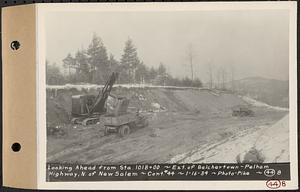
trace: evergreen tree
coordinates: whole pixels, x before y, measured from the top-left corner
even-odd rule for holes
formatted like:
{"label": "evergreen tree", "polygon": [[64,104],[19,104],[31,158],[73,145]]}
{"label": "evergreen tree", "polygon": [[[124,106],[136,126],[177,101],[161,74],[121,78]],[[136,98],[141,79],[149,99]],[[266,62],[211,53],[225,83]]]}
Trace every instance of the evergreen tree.
{"label": "evergreen tree", "polygon": [[193,82],[192,81],[189,77],[186,77],[182,79],[182,86],[185,87],[191,87]]}
{"label": "evergreen tree", "polygon": [[[101,38],[94,34],[91,42],[87,50],[78,50],[74,58],[70,53],[63,60],[63,66],[68,72],[68,78],[71,83],[81,82],[85,82],[101,84],[105,83],[112,72],[119,72],[120,74],[118,79],[119,83],[151,83],[159,85],[184,86],[188,87],[192,86],[197,87],[202,87],[202,83],[199,78],[196,78],[192,79],[188,77],[181,79],[177,77],[173,77],[167,73],[166,68],[162,62],[157,69],[153,67],[149,68],[138,58],[137,50],[130,38],[125,43],[124,52],[119,63],[111,53],[108,58],[107,50],[102,41]],[[54,65],[50,65],[46,60],[47,82],[49,84],[60,84],[65,81],[58,67]],[[76,70],[76,73],[71,73],[72,68]]]}
{"label": "evergreen tree", "polygon": [[75,59],[78,66],[78,67],[76,71],[77,76],[79,81],[82,82],[91,82],[90,71],[90,67],[88,61],[88,57],[85,50],[80,50],[82,51],[77,51],[76,56],[75,54]]}
{"label": "evergreen tree", "polygon": [[69,53],[65,59],[63,59],[63,66],[66,70],[67,68],[68,74],[68,76],[67,74],[69,80],[70,80],[71,74],[71,69],[75,69],[77,68],[76,63],[75,57],[74,59],[70,53]]}
{"label": "evergreen tree", "polygon": [[164,63],[160,63],[159,67],[158,68],[158,75],[166,75],[166,67],[162,64]]}
{"label": "evergreen tree", "polygon": [[109,66],[109,74],[111,74],[113,72],[118,72],[119,68],[119,62],[114,58],[113,54],[110,54],[108,62]]}
{"label": "evergreen tree", "polygon": [[154,83],[154,81],[156,78],[158,73],[157,70],[156,71],[154,67],[151,67],[149,72],[149,76],[151,83]]}
{"label": "evergreen tree", "polygon": [[91,42],[87,50],[88,57],[89,55],[88,61],[90,65],[90,74],[91,82],[94,83],[101,84],[105,83],[105,82],[109,75],[109,64],[106,47],[104,45],[100,37],[99,37],[95,34],[94,34]]}
{"label": "evergreen tree", "polygon": [[166,81],[168,76],[166,68],[161,62],[160,64],[157,71],[158,75],[158,83],[161,85],[166,85]]}
{"label": "evergreen tree", "polygon": [[193,86],[196,87],[203,87],[203,85],[200,79],[198,78],[196,78],[193,83]]}
{"label": "evergreen tree", "polygon": [[65,81],[64,77],[61,72],[59,68],[56,64],[57,63],[55,63],[51,65],[46,59],[46,84],[49,85],[60,85],[65,83]]}
{"label": "evergreen tree", "polygon": [[136,81],[139,83],[145,83],[149,82],[148,67],[147,69],[146,65],[142,64],[144,63],[142,61],[141,63],[137,65],[136,76]]}
{"label": "evergreen tree", "polygon": [[137,54],[137,50],[133,44],[132,40],[130,39],[128,39],[125,43],[124,53],[123,54],[121,58],[121,66],[123,70],[122,72],[123,74],[121,77],[123,82],[128,83],[135,83],[135,75],[138,64],[140,64],[140,61]]}

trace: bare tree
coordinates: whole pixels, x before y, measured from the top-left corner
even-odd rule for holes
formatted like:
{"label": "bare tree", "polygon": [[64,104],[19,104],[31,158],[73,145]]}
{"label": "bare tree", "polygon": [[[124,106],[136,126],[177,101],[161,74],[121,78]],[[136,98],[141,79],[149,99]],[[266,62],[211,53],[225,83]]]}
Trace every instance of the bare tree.
{"label": "bare tree", "polygon": [[216,71],[217,82],[217,86],[216,86],[219,90],[221,87],[221,82],[222,76],[222,72],[221,68],[217,68],[219,69]]}
{"label": "bare tree", "polygon": [[225,68],[223,67],[221,67],[221,71],[222,83],[222,89],[225,89],[226,87],[225,82],[226,84],[227,78],[227,73]]}
{"label": "bare tree", "polygon": [[208,68],[209,82],[209,88],[212,89],[213,87],[213,82],[214,84],[213,79],[213,67],[211,62],[208,63]]}
{"label": "bare tree", "polygon": [[230,65],[231,75],[231,84],[232,82],[231,87],[232,91],[236,90],[235,89],[235,81],[234,83],[235,79],[235,73],[234,66],[232,65]]}
{"label": "bare tree", "polygon": [[188,55],[188,60],[191,72],[191,79],[193,82],[194,78],[194,65],[193,67],[194,63],[194,60],[196,55],[195,54],[193,49],[193,45],[191,43],[188,48],[187,57]]}

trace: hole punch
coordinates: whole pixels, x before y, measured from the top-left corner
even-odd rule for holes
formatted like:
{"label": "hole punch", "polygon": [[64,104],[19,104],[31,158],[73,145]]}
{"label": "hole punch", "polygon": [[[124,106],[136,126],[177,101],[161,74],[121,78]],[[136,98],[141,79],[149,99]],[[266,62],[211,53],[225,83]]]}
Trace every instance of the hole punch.
{"label": "hole punch", "polygon": [[21,145],[18,143],[13,143],[11,147],[14,152],[19,152],[21,149]]}
{"label": "hole punch", "polygon": [[16,41],[12,41],[10,45],[11,49],[14,50],[18,50],[19,49],[21,45],[20,42],[15,40]]}

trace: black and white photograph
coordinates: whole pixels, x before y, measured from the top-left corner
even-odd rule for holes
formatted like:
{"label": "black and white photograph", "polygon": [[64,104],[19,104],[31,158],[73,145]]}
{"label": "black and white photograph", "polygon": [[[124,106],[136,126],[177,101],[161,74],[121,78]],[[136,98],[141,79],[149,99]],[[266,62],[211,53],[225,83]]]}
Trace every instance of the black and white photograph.
{"label": "black and white photograph", "polygon": [[[110,11],[83,10],[51,11],[44,13],[46,105],[46,146],[47,178],[51,177],[55,182],[53,171],[61,169],[69,170],[72,165],[80,165],[80,169],[93,169],[94,165],[110,169],[112,165],[126,165],[120,170],[126,170],[126,166],[154,166],[168,165],[186,169],[188,165],[235,164],[262,165],[266,163],[290,163],[290,94],[290,9],[252,9],[171,10],[144,10],[134,9],[125,11],[121,9]],[[147,168],[142,168],[145,172],[142,180],[151,180],[146,176],[171,176],[172,172],[155,172],[147,173]],[[133,176],[121,171],[116,176]],[[279,171],[275,170],[274,174],[280,175]],[[190,180],[202,180],[196,177]],[[182,174],[189,174],[186,170]],[[241,171],[240,175],[247,174]]]}

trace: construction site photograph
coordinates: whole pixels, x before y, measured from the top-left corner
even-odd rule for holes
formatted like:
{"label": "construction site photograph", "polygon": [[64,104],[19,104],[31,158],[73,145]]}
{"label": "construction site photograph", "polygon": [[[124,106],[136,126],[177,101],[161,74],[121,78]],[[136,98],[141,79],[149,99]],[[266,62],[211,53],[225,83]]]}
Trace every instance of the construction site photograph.
{"label": "construction site photograph", "polygon": [[289,136],[289,12],[284,10],[253,10],[240,11],[232,10],[198,11],[149,11],[105,12],[66,11],[48,12],[45,18],[46,48],[46,131],[46,163],[101,165],[170,163],[178,164],[199,163],[277,163],[290,161]]}

